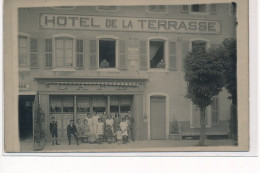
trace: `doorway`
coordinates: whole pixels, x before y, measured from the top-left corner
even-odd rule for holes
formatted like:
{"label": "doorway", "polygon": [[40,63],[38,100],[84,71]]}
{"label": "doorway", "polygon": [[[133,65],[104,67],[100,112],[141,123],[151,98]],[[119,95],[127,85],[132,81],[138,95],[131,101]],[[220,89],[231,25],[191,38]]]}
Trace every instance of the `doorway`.
{"label": "doorway", "polygon": [[35,96],[33,95],[21,95],[20,94],[18,103],[19,109],[18,108],[19,124],[19,134],[20,140],[22,140],[32,138],[33,130],[33,110],[32,112],[34,100]]}
{"label": "doorway", "polygon": [[166,97],[164,96],[151,96],[150,99],[150,138],[153,140],[162,140],[166,139]]}

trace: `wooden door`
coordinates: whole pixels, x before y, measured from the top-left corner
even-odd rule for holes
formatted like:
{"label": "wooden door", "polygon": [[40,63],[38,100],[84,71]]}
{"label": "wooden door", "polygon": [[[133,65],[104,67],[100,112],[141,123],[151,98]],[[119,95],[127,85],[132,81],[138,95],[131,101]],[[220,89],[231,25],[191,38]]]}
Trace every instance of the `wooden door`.
{"label": "wooden door", "polygon": [[160,139],[166,139],[166,100],[165,96],[151,96],[150,99],[150,135],[151,139],[159,140]]}

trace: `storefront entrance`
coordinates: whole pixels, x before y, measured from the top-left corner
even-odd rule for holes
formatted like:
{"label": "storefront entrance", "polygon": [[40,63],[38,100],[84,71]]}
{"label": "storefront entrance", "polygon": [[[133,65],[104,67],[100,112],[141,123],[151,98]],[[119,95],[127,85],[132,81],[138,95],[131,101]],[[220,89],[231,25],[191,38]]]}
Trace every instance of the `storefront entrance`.
{"label": "storefront entrance", "polygon": [[102,115],[105,113],[109,113],[114,117],[115,113],[120,113],[121,117],[127,114],[132,108],[132,102],[133,96],[127,95],[67,95],[52,95],[49,97],[50,101],[50,117],[54,116],[58,123],[58,134],[59,138],[67,138],[66,131],[67,126],[70,120],[74,120],[80,119],[82,120],[87,117],[87,113]]}
{"label": "storefront entrance", "polygon": [[18,113],[19,117],[19,135],[21,140],[25,139],[32,138],[33,130],[33,118],[32,114],[33,104],[35,96],[33,95],[22,95],[20,96],[19,97],[19,109]]}
{"label": "storefront entrance", "polygon": [[150,99],[150,128],[151,134],[150,138],[154,140],[157,140],[166,139],[166,97],[164,96],[151,96]]}

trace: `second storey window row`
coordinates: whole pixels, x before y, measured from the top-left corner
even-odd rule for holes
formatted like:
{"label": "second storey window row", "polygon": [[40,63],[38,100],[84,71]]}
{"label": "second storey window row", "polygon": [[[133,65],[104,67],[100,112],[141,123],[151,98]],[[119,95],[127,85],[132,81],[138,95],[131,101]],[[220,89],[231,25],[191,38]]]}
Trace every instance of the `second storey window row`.
{"label": "second storey window row", "polygon": [[[132,57],[133,52],[129,52],[133,49],[130,48],[127,39],[123,39],[116,37],[99,37],[95,39],[81,39],[66,35],[48,38],[45,38],[43,44],[42,44],[38,44],[39,39],[22,36],[19,36],[19,42],[18,47],[19,51],[19,63],[20,67],[37,68],[39,67],[39,62],[43,62],[46,69],[60,70],[65,71],[86,69],[95,70],[109,70],[113,69],[118,70],[128,70],[128,55]],[[134,53],[140,70],[147,70],[151,69],[156,70],[160,69],[171,70],[176,70],[177,66],[177,53],[176,42],[163,38],[155,38],[136,41],[135,46],[136,48]],[[40,51],[37,49],[41,49],[41,45],[43,46],[44,53],[43,56],[39,55]],[[43,61],[39,61],[39,57],[45,58]]]}

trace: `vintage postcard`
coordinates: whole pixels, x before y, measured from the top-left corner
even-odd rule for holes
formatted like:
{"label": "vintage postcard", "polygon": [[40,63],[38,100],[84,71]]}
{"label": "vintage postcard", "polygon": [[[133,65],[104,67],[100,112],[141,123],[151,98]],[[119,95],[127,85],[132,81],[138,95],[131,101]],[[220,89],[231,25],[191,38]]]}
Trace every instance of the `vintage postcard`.
{"label": "vintage postcard", "polygon": [[4,9],[4,148],[6,153],[14,152],[23,153],[56,153],[63,152],[72,153],[111,152],[153,152],[194,151],[249,151],[249,124],[248,27],[248,1],[241,0],[189,1],[152,1],[148,4],[143,1],[130,3],[121,1],[116,2],[66,1],[24,1],[13,0],[5,1]]}

